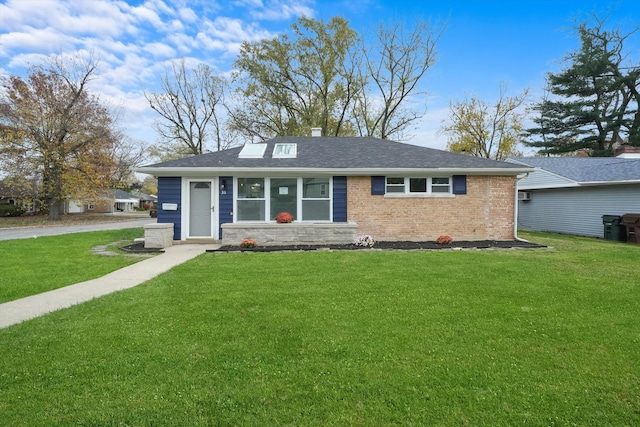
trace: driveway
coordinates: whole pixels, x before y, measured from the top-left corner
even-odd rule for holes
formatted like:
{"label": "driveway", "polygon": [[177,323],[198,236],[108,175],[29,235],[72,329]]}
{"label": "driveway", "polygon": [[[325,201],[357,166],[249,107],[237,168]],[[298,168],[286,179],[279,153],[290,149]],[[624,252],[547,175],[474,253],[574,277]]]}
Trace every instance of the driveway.
{"label": "driveway", "polygon": [[126,220],[112,222],[69,226],[34,227],[16,228],[0,229],[0,240],[6,240],[32,238],[36,237],[60,235],[65,234],[96,231],[143,227],[144,224],[156,223],[156,219],[150,218]]}

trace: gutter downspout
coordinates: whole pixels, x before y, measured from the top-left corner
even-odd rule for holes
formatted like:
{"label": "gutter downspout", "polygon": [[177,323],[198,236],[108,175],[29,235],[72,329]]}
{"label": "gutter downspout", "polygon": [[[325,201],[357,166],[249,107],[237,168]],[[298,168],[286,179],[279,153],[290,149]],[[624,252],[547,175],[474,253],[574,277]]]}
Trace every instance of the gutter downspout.
{"label": "gutter downspout", "polygon": [[523,179],[528,177],[530,173],[528,172],[524,174],[526,175],[520,176],[520,175],[516,177],[516,189],[514,197],[515,197],[514,210],[514,239],[520,241],[529,242],[527,241],[519,238],[517,234],[518,228],[518,209],[519,205],[518,196],[518,182]]}

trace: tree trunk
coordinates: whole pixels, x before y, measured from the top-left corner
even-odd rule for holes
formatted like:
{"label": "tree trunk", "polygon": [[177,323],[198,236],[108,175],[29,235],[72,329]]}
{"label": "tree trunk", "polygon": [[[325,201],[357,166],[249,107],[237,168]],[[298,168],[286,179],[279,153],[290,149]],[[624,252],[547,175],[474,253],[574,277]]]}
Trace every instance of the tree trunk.
{"label": "tree trunk", "polygon": [[61,214],[64,214],[64,201],[57,200],[53,199],[48,199],[48,211],[49,209],[48,218],[50,220],[59,220]]}

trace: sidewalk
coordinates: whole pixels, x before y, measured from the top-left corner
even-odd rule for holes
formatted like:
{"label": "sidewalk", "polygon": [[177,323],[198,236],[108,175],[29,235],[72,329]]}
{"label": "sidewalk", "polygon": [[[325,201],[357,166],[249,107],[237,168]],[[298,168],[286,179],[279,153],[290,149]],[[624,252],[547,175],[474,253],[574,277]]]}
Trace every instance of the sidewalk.
{"label": "sidewalk", "polygon": [[216,245],[188,244],[167,247],[164,253],[123,268],[98,278],[9,302],[0,305],[0,328],[4,328],[51,312],[65,308],[111,293],[136,286],[158,275],[203,253],[208,249],[212,249]]}
{"label": "sidewalk", "polygon": [[146,217],[140,218],[133,218],[126,220],[112,222],[98,223],[94,223],[79,225],[75,225],[35,227],[20,227],[0,229],[0,240],[8,240],[60,235],[73,233],[112,230],[127,228],[134,228],[143,227],[145,224],[156,223],[157,219]]}

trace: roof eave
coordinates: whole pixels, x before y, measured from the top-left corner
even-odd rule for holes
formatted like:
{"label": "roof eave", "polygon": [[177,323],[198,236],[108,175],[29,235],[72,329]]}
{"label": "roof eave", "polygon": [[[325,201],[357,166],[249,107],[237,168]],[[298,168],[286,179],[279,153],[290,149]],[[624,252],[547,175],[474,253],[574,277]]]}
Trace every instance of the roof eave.
{"label": "roof eave", "polygon": [[248,174],[253,175],[260,174],[266,176],[276,174],[300,175],[307,174],[336,175],[362,176],[379,175],[395,175],[430,174],[437,173],[451,175],[457,174],[474,175],[516,175],[532,172],[536,169],[531,167],[513,168],[397,168],[297,168],[293,167],[285,168],[255,167],[167,167],[141,167],[134,169],[134,172],[160,176],[213,176]]}
{"label": "roof eave", "polygon": [[640,179],[635,179],[631,180],[623,180],[601,181],[597,181],[581,182],[575,181],[571,183],[550,185],[519,185],[518,188],[520,190],[541,190],[550,189],[573,188],[583,187],[602,186],[623,185],[627,185],[640,184]]}
{"label": "roof eave", "polygon": [[582,186],[594,186],[615,185],[638,184],[640,184],[640,178],[638,179],[622,180],[600,181],[590,181],[580,182],[579,185]]}

